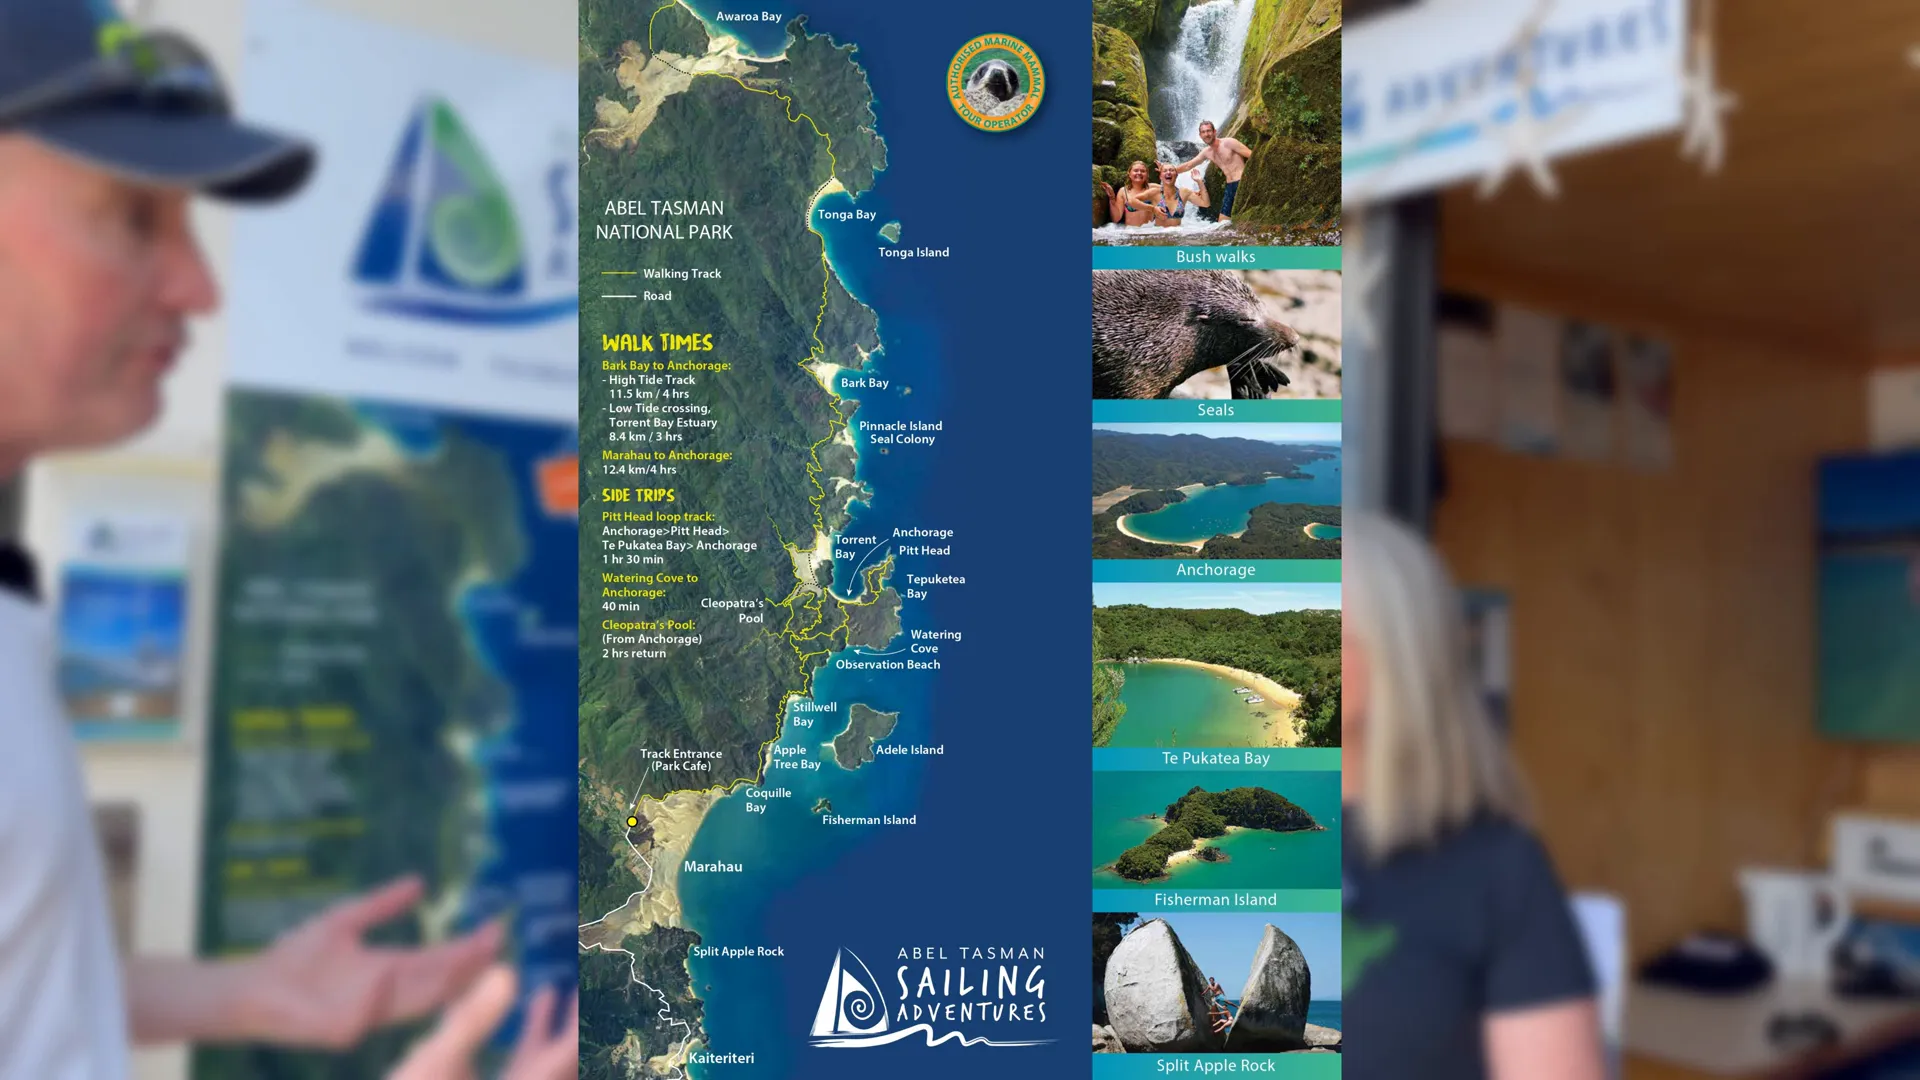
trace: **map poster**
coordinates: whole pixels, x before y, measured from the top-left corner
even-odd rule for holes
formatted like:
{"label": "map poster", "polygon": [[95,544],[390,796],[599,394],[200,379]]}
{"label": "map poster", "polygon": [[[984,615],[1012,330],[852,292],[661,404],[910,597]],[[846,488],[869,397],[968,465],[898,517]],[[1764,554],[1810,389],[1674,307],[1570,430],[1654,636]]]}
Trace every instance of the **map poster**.
{"label": "map poster", "polygon": [[1089,939],[1085,552],[1079,508],[1084,504],[1087,286],[1082,188],[1055,200],[1049,178],[1084,176],[1086,9],[1016,2],[878,7],[854,0],[756,5],[585,0],[580,17],[580,872],[581,1076],[715,1079],[1086,1076]]}
{"label": "map poster", "polygon": [[[421,909],[390,928],[395,940],[438,940],[502,916],[524,988],[575,983],[577,489],[574,75],[294,0],[259,0],[249,6],[244,96],[261,121],[312,138],[324,163],[308,190],[283,208],[235,217],[231,383],[226,416],[200,932],[203,953],[248,952],[332,902],[407,874],[423,876],[429,894]],[[344,1058],[240,1048],[203,1049],[195,1055],[195,1077],[383,1076],[413,1032],[381,1032]]]}

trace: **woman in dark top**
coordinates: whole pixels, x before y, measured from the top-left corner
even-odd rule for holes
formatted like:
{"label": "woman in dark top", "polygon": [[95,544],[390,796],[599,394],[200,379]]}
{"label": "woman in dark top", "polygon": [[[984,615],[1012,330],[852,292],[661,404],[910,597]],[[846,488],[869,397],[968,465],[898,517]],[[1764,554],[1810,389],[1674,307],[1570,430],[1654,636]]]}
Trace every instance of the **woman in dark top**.
{"label": "woman in dark top", "polygon": [[1527,801],[1514,762],[1491,722],[1468,667],[1457,592],[1434,552],[1411,530],[1380,516],[1348,512],[1344,536],[1343,715],[1345,824],[1344,1079],[1352,1080],[1602,1080],[1604,1069],[1593,976],[1568,902],[1545,852],[1527,826]]}

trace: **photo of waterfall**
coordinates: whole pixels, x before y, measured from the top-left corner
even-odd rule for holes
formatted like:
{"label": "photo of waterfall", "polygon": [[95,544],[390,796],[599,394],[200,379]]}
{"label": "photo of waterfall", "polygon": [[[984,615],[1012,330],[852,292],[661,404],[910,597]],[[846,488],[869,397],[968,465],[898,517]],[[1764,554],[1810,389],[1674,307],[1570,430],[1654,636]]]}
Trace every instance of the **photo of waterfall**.
{"label": "photo of waterfall", "polygon": [[1160,78],[1149,77],[1151,92],[1149,115],[1154,127],[1160,161],[1185,161],[1195,156],[1200,148],[1198,129],[1202,121],[1221,123],[1233,112],[1243,54],[1255,7],[1254,0],[1211,0],[1190,6],[1180,22],[1175,41],[1166,54],[1155,52]]}
{"label": "photo of waterfall", "polygon": [[1095,244],[1294,244],[1333,246],[1340,244],[1340,0],[1095,0],[1093,11],[1093,172],[1090,198]]}

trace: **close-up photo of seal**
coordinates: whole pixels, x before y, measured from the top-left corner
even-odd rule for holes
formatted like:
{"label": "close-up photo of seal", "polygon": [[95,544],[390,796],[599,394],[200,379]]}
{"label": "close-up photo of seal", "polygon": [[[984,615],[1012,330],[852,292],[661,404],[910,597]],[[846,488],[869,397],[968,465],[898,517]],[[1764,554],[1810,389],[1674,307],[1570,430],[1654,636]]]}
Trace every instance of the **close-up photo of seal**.
{"label": "close-up photo of seal", "polygon": [[1115,270],[1093,272],[1093,396],[1098,399],[1166,399],[1179,384],[1209,369],[1225,368],[1232,398],[1260,398],[1290,383],[1277,358],[1299,346],[1300,334],[1273,316],[1239,271]]}
{"label": "close-up photo of seal", "polygon": [[1006,102],[1019,96],[1021,92],[1021,80],[1018,71],[1008,62],[998,59],[991,59],[980,65],[968,77],[967,88],[970,92],[977,91],[986,93],[999,102]]}

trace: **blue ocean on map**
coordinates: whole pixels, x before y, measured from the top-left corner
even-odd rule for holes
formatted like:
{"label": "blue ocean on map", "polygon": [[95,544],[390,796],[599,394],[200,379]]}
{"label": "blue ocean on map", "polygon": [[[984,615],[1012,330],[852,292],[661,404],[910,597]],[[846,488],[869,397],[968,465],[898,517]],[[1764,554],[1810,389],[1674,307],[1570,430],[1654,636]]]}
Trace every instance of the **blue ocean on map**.
{"label": "blue ocean on map", "polygon": [[[1084,1068],[1084,1020],[1078,1006],[1091,955],[1086,920],[1057,914],[1085,910],[1087,884],[1081,865],[1089,793],[1083,671],[1047,668],[1055,650],[1020,645],[1085,637],[1084,563],[1036,549],[1032,538],[1080,536],[1087,443],[1083,362],[1041,362],[1084,353],[1084,324],[1053,314],[1085,311],[1086,278],[1026,273],[1023,251],[1084,246],[1085,192],[1067,191],[1057,216],[1036,212],[1028,176],[1064,175],[1084,136],[1083,112],[1050,97],[1030,124],[1006,134],[969,129],[942,95],[945,68],[962,43],[985,32],[1015,33],[1036,49],[1053,77],[1080,86],[1088,63],[1083,12],[1004,3],[889,7],[881,19],[870,2],[835,0],[806,6],[808,30],[858,45],[890,163],[870,192],[822,198],[812,221],[842,282],[877,314],[883,346],[868,369],[889,387],[857,390],[860,421],[942,421],[934,446],[860,447],[859,476],[873,493],[844,532],[890,545],[867,560],[871,566],[903,543],[951,549],[948,555],[897,556],[890,584],[905,595],[902,634],[883,651],[891,660],[938,660],[940,670],[849,671],[830,663],[815,676],[811,700],[832,710],[789,715],[780,743],[805,747],[818,770],[770,770],[763,786],[790,792],[749,815],[743,788],[714,804],[688,858],[745,863],[749,874],[683,872],[677,879],[686,922],[710,946],[784,945],[784,959],[693,958],[690,966],[712,1055],[751,1054],[755,1075],[977,1077],[983,1067],[1047,1076]],[[897,980],[909,948],[939,948],[954,967],[967,947],[1042,952],[1047,1023],[936,1024],[975,1037],[1050,1040],[1030,1047],[928,1046],[920,1037],[859,1051],[809,1045],[809,1026],[841,949],[865,961],[891,1014],[902,1006]],[[885,755],[852,771],[839,768],[828,745],[856,702],[900,717],[886,744],[941,748],[940,754]],[[694,3],[711,28],[766,56],[785,47],[782,23],[716,23],[712,0]],[[898,815],[912,825],[827,825],[811,808],[822,798],[841,816]],[[932,653],[912,653],[911,630],[961,632]],[[740,1067],[695,1061],[688,1071],[699,1080],[739,1075]],[[856,559],[836,563],[836,591],[857,591]],[[895,528],[954,529],[951,538],[894,539]],[[908,575],[965,577],[907,593]],[[941,256],[888,258],[883,251],[926,248]],[[850,208],[872,215],[843,223],[824,216]],[[891,221],[902,225],[897,247],[877,235]],[[1037,402],[1069,403],[1057,417],[1043,416]],[[985,195],[995,177],[1009,181],[1006,197]]]}

